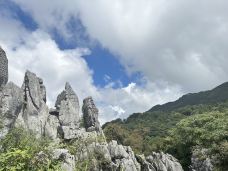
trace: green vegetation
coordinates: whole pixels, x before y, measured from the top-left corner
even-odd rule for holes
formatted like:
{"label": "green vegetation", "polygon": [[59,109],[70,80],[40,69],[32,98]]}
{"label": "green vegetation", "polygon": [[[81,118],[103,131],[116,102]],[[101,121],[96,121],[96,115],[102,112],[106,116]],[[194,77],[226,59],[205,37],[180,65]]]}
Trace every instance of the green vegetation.
{"label": "green vegetation", "polygon": [[191,151],[194,150],[203,149],[207,149],[208,156],[213,157],[214,164],[218,169],[227,170],[228,168],[228,162],[227,164],[228,158],[228,110],[224,112],[215,111],[202,114],[194,115],[180,121],[175,128],[172,129],[168,138],[166,138],[166,151],[176,156],[180,160],[184,167],[188,167],[190,163]]}
{"label": "green vegetation", "polygon": [[154,151],[165,151],[177,157],[186,170],[190,163],[190,158],[193,150],[207,149],[208,156],[214,159],[213,160],[217,170],[228,170],[227,166],[228,160],[227,153],[228,155],[228,105],[228,83],[225,83],[212,90],[193,94],[187,94],[176,101],[154,107],[150,110],[144,113],[137,113],[124,120],[118,119],[105,124],[103,128],[108,141],[115,139],[120,143],[131,146],[138,153],[143,153],[147,155]]}
{"label": "green vegetation", "polygon": [[[14,128],[7,134],[5,138],[0,141],[0,147],[1,145],[0,154],[0,171],[20,171],[24,170],[35,171],[58,171],[59,169],[59,162],[50,159],[48,147],[50,140],[49,140],[45,138],[36,138],[34,134],[31,133],[26,131],[22,128]],[[43,155],[39,157],[38,153],[42,151],[46,153],[39,153]]]}

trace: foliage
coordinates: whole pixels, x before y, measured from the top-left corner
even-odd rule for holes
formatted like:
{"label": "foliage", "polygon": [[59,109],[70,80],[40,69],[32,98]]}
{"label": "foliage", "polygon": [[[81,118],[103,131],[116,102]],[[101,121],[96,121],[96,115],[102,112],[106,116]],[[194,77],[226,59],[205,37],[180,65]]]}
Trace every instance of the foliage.
{"label": "foliage", "polygon": [[170,140],[166,148],[168,152],[179,158],[184,167],[187,167],[190,163],[191,151],[195,148],[206,148],[209,152],[209,156],[213,156],[215,164],[218,167],[227,167],[228,151],[228,112],[222,113],[217,111],[213,111],[215,112],[210,112],[202,114],[194,115],[180,121],[175,128],[170,131]]}
{"label": "foliage", "polygon": [[124,121],[118,120],[113,121],[104,125],[104,131],[108,140],[116,139],[125,145],[131,145],[137,153],[144,153],[147,155],[154,151],[164,151],[170,153],[180,160],[181,164],[186,168],[190,165],[190,157],[193,149],[197,147],[206,148],[209,150],[211,156],[216,159],[216,166],[217,168],[221,167],[223,170],[227,167],[226,164],[228,160],[227,156],[228,116],[228,102],[224,101],[224,102],[209,104],[188,105],[169,111],[150,111],[143,113],[138,113],[132,115]]}
{"label": "foliage", "polygon": [[[30,132],[26,131],[22,128],[13,128],[2,140],[1,138],[0,145],[1,146],[0,153],[0,170],[3,171],[17,171],[32,170],[36,171],[40,170],[45,171],[57,171],[59,167],[59,163],[60,162],[49,159],[51,158],[49,154],[48,147],[50,140],[46,138],[42,137],[43,138],[38,138],[33,134]],[[39,154],[42,150],[44,154],[46,155],[39,158],[38,159]]]}

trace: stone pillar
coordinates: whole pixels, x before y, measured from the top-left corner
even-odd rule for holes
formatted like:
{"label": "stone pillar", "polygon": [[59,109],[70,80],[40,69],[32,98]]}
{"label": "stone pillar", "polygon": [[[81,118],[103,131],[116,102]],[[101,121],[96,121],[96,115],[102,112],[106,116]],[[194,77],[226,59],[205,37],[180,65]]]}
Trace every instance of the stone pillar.
{"label": "stone pillar", "polygon": [[6,85],[8,81],[8,59],[7,59],[5,51],[0,47],[0,89]]}

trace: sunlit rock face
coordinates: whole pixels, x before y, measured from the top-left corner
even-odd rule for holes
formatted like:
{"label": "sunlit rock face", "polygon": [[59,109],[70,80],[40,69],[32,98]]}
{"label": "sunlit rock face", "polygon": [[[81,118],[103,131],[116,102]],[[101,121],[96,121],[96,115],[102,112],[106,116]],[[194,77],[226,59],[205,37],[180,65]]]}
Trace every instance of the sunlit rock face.
{"label": "sunlit rock face", "polygon": [[65,90],[63,90],[63,92],[58,95],[56,103],[55,104],[57,114],[58,112],[58,117],[62,126],[74,126],[79,124],[80,117],[79,114],[79,103],[78,98],[76,94],[69,83],[66,83],[65,86]]}
{"label": "sunlit rock face", "polygon": [[31,131],[32,131],[39,137],[45,134],[45,127],[49,113],[49,110],[47,105],[46,104],[46,90],[42,79],[38,77],[33,73],[29,71],[26,71],[23,84],[22,86],[24,103],[23,108],[19,116],[20,120],[18,120],[18,124]]}
{"label": "sunlit rock face", "polygon": [[83,105],[82,109],[83,113],[83,117],[86,130],[89,131],[99,131],[97,132],[101,131],[100,122],[99,124],[98,118],[98,114],[99,112],[95,105],[94,101],[93,101],[92,97],[88,97],[83,100]]}
{"label": "sunlit rock face", "polygon": [[0,88],[4,86],[5,86],[8,81],[8,59],[7,59],[5,51],[0,47]]}
{"label": "sunlit rock face", "polygon": [[22,109],[23,103],[23,92],[18,86],[11,82],[9,82],[3,89],[0,93],[1,98],[0,99],[0,117],[1,125],[2,129],[0,129],[0,138],[6,135],[11,128],[14,127],[16,119],[18,118],[18,116]]}

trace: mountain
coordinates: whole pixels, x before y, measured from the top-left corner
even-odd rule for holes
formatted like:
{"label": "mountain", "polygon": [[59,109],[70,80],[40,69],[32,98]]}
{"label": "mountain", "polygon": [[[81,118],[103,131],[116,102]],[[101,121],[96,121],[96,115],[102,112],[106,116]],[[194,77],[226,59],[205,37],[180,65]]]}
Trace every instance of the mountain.
{"label": "mountain", "polygon": [[151,108],[148,112],[159,111],[170,111],[183,107],[190,105],[209,104],[219,103],[228,100],[228,82],[226,82],[213,89],[208,91],[205,91],[197,93],[190,93],[183,96],[177,100],[176,101],[167,103],[163,105],[157,105]]}
{"label": "mountain", "polygon": [[[197,93],[193,93],[187,94],[178,99],[178,100],[161,105],[154,106],[150,110],[143,113],[134,113],[124,120],[119,119],[106,123],[102,127],[108,141],[115,138],[119,143],[132,146],[136,152],[142,152],[148,154],[154,151],[163,151],[168,152],[179,159],[185,170],[192,170],[188,168],[195,168],[195,170],[211,170],[221,168],[223,170],[227,170],[228,165],[223,163],[228,163],[228,102],[228,81],[211,90]],[[196,156],[196,151],[205,157],[205,161],[199,162],[200,160]],[[207,162],[215,160],[212,162]]]}
{"label": "mountain", "polygon": [[25,73],[23,85],[20,87],[11,82],[8,83],[8,62],[5,51],[0,48],[0,141],[0,171],[31,171],[29,170],[37,171],[104,171],[162,171],[183,171],[182,167],[176,158],[170,155],[162,152],[153,152],[145,157],[143,154],[135,154],[130,146],[124,146],[114,140],[107,142],[104,134],[98,119],[99,112],[92,98],[88,97],[83,100],[82,111],[82,116],[80,116],[80,111],[79,99],[69,83],[65,83],[65,88],[57,97],[54,109],[50,109],[46,103],[46,89],[43,80],[35,74],[29,71]]}

